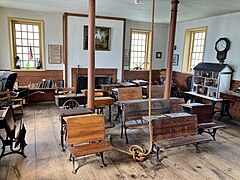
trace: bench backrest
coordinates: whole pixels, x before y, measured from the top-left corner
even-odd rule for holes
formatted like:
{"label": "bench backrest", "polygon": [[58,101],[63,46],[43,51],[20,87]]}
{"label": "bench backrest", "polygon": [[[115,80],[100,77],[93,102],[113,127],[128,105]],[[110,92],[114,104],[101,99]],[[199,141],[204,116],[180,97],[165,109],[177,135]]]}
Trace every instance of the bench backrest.
{"label": "bench backrest", "polygon": [[180,104],[185,104],[185,102],[184,98],[180,98],[172,97],[170,99],[170,112],[168,113],[172,113],[183,112],[182,107],[181,108]]}
{"label": "bench backrest", "polygon": [[174,138],[179,137],[191,135],[195,135],[197,132],[197,116],[195,115],[188,115],[190,116],[176,117],[166,117],[154,119],[152,121],[153,135],[153,139],[154,141],[164,139]]}
{"label": "bench backrest", "polygon": [[140,87],[130,87],[126,88],[118,88],[118,101],[129,100],[143,99],[142,98],[142,88]]}
{"label": "bench backrest", "polygon": [[[182,98],[170,98],[169,100],[163,99],[152,99],[151,104],[152,102],[152,115],[159,115],[167,113],[175,113],[182,112],[182,109],[180,105],[178,105],[184,103],[184,99]],[[125,121],[130,120],[134,120],[141,119],[143,115],[144,116],[148,116],[148,99],[143,99],[137,102],[126,102],[123,106],[123,117]]]}
{"label": "bench backrest", "polygon": [[198,123],[206,123],[213,122],[212,117],[212,108],[211,104],[204,104],[206,105],[196,106],[192,106],[192,114],[196,114],[198,119]]}
{"label": "bench backrest", "polygon": [[[154,98],[163,98],[164,96],[164,85],[152,85],[151,88],[151,94],[152,92],[151,97]],[[147,97],[149,97],[149,86],[147,86]]]}
{"label": "bench backrest", "polygon": [[88,115],[75,116],[77,117],[72,116],[72,117],[67,119],[68,140],[68,144],[72,145],[85,143],[97,141],[102,140],[104,140],[105,136],[104,116],[103,115],[93,114],[86,114]]}
{"label": "bench backrest", "polygon": [[[148,111],[149,107],[147,98],[143,100],[138,102],[133,102],[125,103],[123,106],[123,112],[124,119],[125,121],[130,120],[137,120],[142,118],[142,116],[148,116]],[[168,113],[170,110],[170,102],[169,100],[161,99],[155,99],[151,101],[152,111],[152,115],[158,115]]]}

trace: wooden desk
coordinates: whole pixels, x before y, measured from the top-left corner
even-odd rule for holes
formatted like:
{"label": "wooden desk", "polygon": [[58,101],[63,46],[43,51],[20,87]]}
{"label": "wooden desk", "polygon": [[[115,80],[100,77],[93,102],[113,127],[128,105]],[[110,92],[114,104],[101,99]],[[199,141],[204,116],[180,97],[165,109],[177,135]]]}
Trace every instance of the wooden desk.
{"label": "wooden desk", "polygon": [[122,83],[118,83],[123,87],[133,87],[137,85],[135,83],[125,82],[120,82]]}
{"label": "wooden desk", "polygon": [[116,126],[114,125],[116,124],[112,123],[111,118],[111,106],[113,103],[113,98],[109,97],[95,97],[95,108],[97,109],[101,108],[99,109],[106,107],[104,106],[108,106],[109,108],[109,121],[108,119],[110,126],[105,127],[108,128]]}
{"label": "wooden desk", "polygon": [[224,93],[225,92],[220,92],[220,96],[222,99],[234,102],[240,102],[240,93],[238,93],[231,91],[226,92]]}
{"label": "wooden desk", "polygon": [[188,103],[186,104],[180,104],[180,105],[183,109],[183,111],[188,113],[191,114],[192,113],[191,110],[193,106],[200,106],[205,104],[199,103]]}
{"label": "wooden desk", "polygon": [[101,88],[104,92],[108,92],[110,95],[112,93],[112,89],[118,87],[122,86],[119,84],[100,84]]}
{"label": "wooden desk", "polygon": [[[213,115],[217,112],[221,112],[219,113],[224,114],[224,110],[223,105],[224,107],[224,103],[223,99],[219,98],[210,97],[205,95],[199,94],[198,94],[195,92],[183,92],[186,94],[191,97],[191,102],[193,102],[194,97],[198,97],[204,99],[210,100],[212,105],[212,109]],[[221,103],[221,107],[220,111],[215,111],[215,106],[217,102],[220,102]]]}
{"label": "wooden desk", "polygon": [[61,141],[60,145],[62,146],[62,151],[65,151],[63,138],[64,134],[63,128],[66,123],[66,120],[65,122],[64,117],[73,116],[86,114],[90,114],[93,113],[90,109],[86,108],[82,108],[66,109],[60,109],[59,107],[59,118],[61,125],[60,135],[61,137]]}
{"label": "wooden desk", "polygon": [[67,100],[72,99],[76,100],[79,104],[83,104],[85,106],[87,101],[87,97],[82,94],[66,94],[64,95],[55,95],[55,101],[56,105],[60,107],[60,106],[64,106],[63,105]]}
{"label": "wooden desk", "polygon": [[133,80],[132,82],[138,85],[139,86],[146,86],[150,83],[148,81],[142,80]]}
{"label": "wooden desk", "polygon": [[224,113],[221,114],[221,117],[225,116],[229,116],[232,120],[232,117],[229,112],[229,109],[231,105],[231,103],[240,102],[240,93],[238,93],[231,91],[227,91],[229,92],[220,92],[220,97],[224,100],[224,104],[222,105],[222,109],[224,109]]}

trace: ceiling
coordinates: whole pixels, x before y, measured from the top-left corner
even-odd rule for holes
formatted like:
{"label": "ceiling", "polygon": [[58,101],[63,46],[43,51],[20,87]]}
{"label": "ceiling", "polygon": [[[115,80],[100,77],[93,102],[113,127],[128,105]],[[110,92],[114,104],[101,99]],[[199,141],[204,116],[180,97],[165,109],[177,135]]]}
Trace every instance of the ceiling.
{"label": "ceiling", "polygon": [[[239,0],[179,0],[180,2],[178,8],[179,9],[178,16],[178,22],[208,17],[231,13],[240,11],[240,5]],[[140,4],[134,4],[134,0],[96,0],[96,15],[119,17],[137,21],[151,22],[151,0],[140,0]],[[84,13],[88,14],[88,0],[0,0],[0,7],[5,7],[36,11],[51,12],[61,13],[65,12]],[[155,8],[155,22],[160,23],[169,23],[170,19],[171,0],[155,0],[156,3]]]}

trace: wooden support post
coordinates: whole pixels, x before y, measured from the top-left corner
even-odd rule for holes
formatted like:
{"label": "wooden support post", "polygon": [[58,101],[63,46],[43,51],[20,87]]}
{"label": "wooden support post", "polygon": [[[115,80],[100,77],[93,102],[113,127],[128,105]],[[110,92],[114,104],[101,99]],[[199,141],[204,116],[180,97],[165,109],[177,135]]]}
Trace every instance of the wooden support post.
{"label": "wooden support post", "polygon": [[177,11],[178,11],[177,9],[179,1],[177,0],[172,0],[172,7],[171,14],[170,29],[169,38],[168,53],[167,62],[166,77],[165,84],[164,99],[168,99],[170,98],[171,88],[172,70],[172,62],[174,47],[175,33],[176,27]]}
{"label": "wooden support post", "polygon": [[67,37],[68,30],[67,25],[68,27],[68,17],[67,13],[64,13],[63,16],[63,63],[65,68],[63,68],[63,73],[64,87],[67,87],[68,85],[68,35]]}
{"label": "wooden support post", "polygon": [[89,18],[88,37],[88,76],[88,93],[87,100],[88,108],[91,108],[89,109],[94,110],[95,86],[95,0],[89,0]]}

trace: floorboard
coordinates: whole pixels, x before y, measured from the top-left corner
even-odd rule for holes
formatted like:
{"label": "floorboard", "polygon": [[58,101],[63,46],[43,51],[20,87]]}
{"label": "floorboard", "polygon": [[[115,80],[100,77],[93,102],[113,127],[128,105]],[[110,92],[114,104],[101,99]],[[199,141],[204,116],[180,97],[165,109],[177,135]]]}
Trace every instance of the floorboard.
{"label": "floorboard", "polygon": [[[217,140],[206,143],[200,144],[200,153],[196,153],[195,147],[191,145],[174,148],[165,151],[162,155],[168,157],[163,159],[161,163],[156,164],[155,158],[153,153],[145,162],[135,162],[131,156],[115,150],[104,153],[104,157],[107,167],[102,167],[101,158],[95,155],[91,155],[79,158],[77,162],[79,168],[76,175],[72,174],[72,163],[68,162],[69,154],[68,150],[61,152],[60,139],[60,126],[57,108],[54,103],[44,103],[42,104],[33,104],[24,107],[24,122],[27,130],[26,139],[28,145],[25,149],[26,159],[19,155],[13,154],[5,157],[0,160],[0,180],[5,179],[11,180],[18,179],[67,179],[72,180],[76,179],[87,180],[91,179],[102,180],[122,179],[126,180],[131,179],[146,179],[181,180],[194,179],[198,180],[207,179],[231,179],[235,180],[240,179],[240,124],[228,124],[225,128],[217,130]],[[120,139],[120,125],[118,121],[112,121],[116,124],[114,128],[107,129],[105,133],[111,135],[114,147],[128,150],[129,146],[133,144],[137,144],[147,149],[149,148],[149,133],[148,129],[134,130],[128,131],[129,139],[129,145],[126,145],[125,138]],[[115,119],[116,113],[116,107],[113,107],[113,119]],[[0,130],[1,135],[5,132]],[[107,109],[104,111],[107,113]]]}

